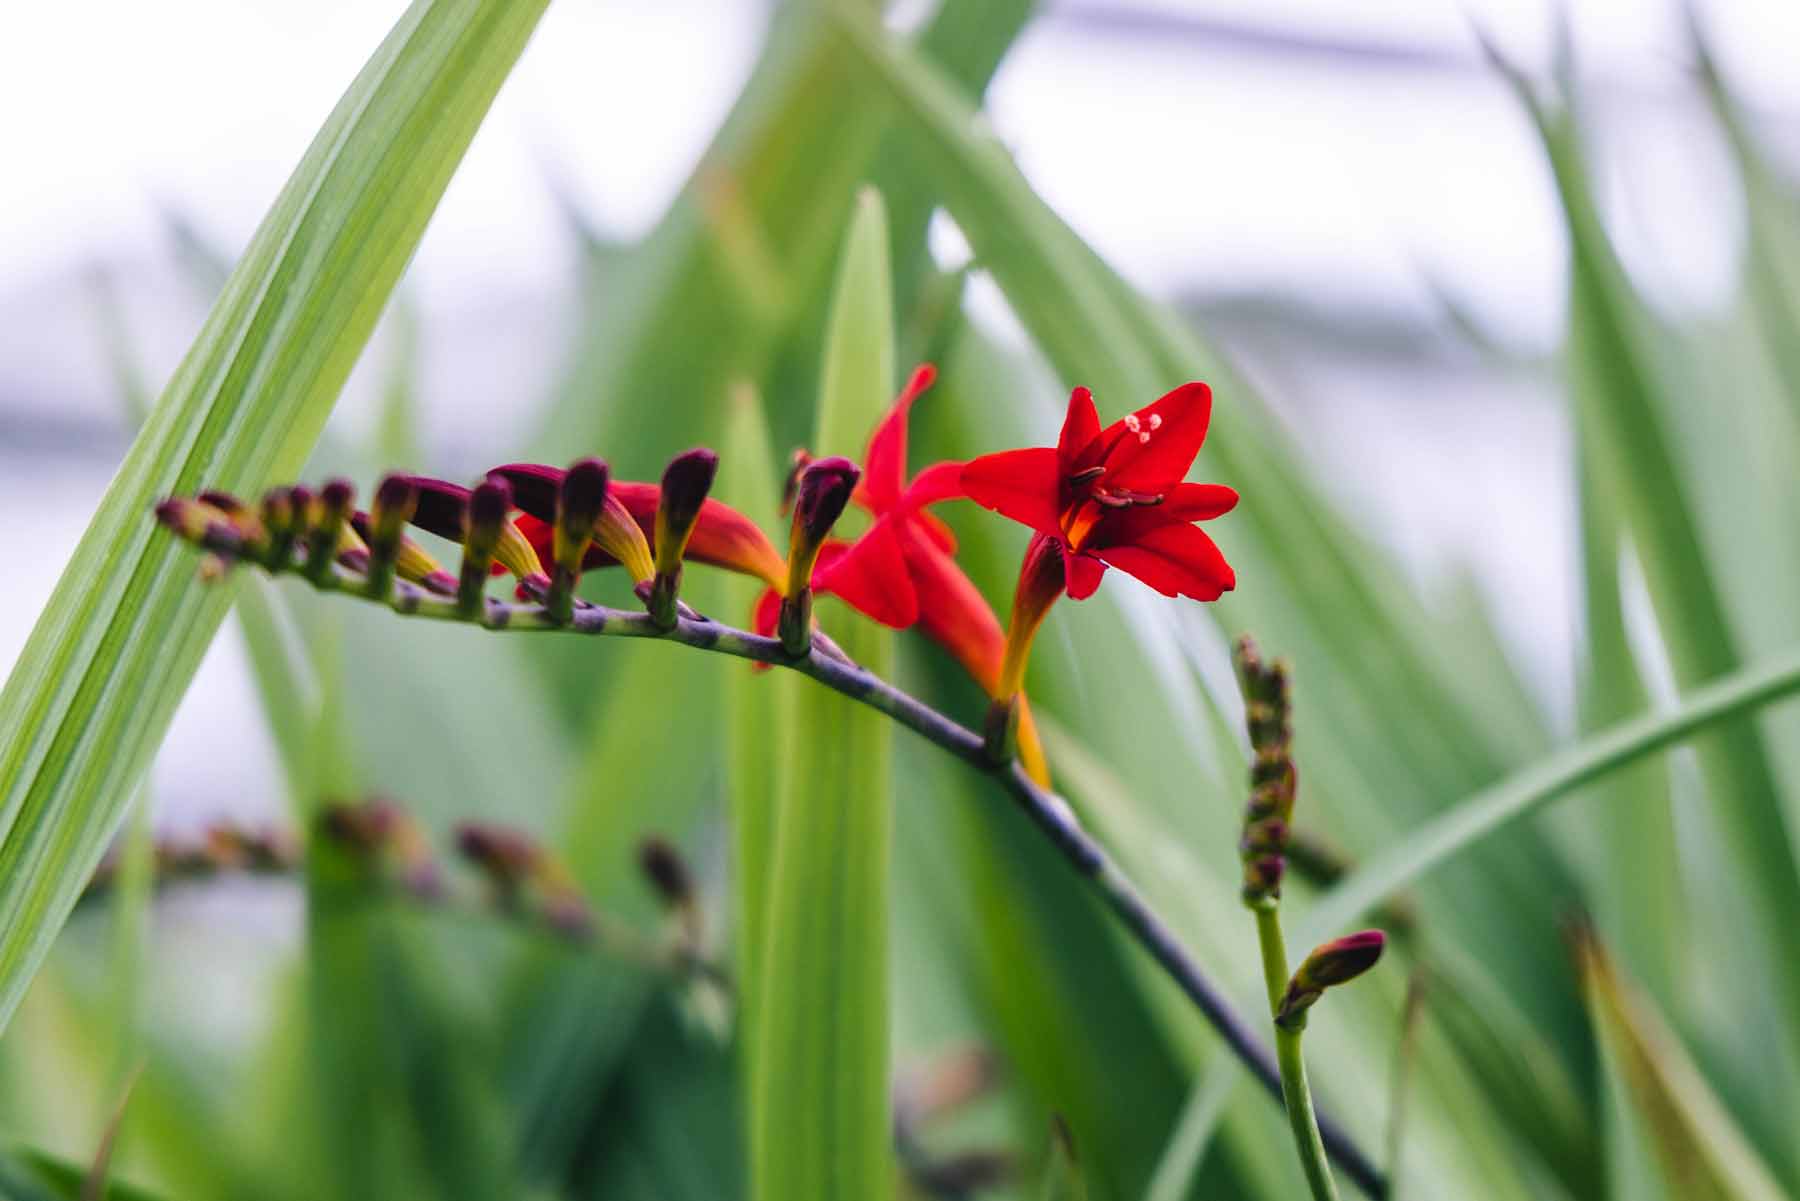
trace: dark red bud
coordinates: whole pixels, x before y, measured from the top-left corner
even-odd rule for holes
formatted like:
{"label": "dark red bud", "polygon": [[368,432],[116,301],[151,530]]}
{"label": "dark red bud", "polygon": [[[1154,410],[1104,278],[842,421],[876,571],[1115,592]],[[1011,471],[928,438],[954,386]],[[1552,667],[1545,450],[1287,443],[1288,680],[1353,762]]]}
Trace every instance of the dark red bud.
{"label": "dark red bud", "polygon": [[694,448],[674,457],[663,472],[658,509],[667,513],[667,520],[672,527],[685,528],[695,520],[714,482],[719,462],[718,455],[709,448]]}
{"label": "dark red bud", "polygon": [[796,520],[809,539],[815,542],[822,541],[843,512],[860,477],[860,470],[849,460],[839,455],[814,461],[801,474],[796,503]]}

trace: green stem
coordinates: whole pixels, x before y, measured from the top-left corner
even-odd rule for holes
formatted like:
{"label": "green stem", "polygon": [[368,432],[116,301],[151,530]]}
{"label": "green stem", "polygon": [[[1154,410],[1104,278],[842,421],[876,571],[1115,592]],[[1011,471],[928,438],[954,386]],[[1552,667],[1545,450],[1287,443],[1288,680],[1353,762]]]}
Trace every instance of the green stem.
{"label": "green stem", "polygon": [[[1303,1014],[1290,1026],[1275,1023],[1276,1054],[1285,1108],[1302,1168],[1315,1201],[1338,1201],[1338,1194],[1331,1173],[1313,1104],[1301,1047],[1305,1019]],[[1271,898],[1254,906],[1265,981],[1272,1018],[1279,1010],[1288,985],[1289,969],[1277,903]]]}

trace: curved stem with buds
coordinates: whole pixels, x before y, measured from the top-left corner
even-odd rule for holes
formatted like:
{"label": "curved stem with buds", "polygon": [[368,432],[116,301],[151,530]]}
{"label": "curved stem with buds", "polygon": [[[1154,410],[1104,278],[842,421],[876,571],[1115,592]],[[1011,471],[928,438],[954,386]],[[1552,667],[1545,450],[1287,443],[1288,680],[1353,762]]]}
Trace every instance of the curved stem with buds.
{"label": "curved stem with buds", "polygon": [[[707,619],[685,616],[664,627],[652,615],[574,601],[566,622],[544,605],[483,598],[476,604],[396,579],[385,596],[371,595],[366,575],[333,562],[322,572],[307,572],[303,562],[283,566],[322,591],[334,591],[387,605],[401,615],[473,624],[492,631],[560,631],[597,636],[656,639],[792,670],[880,712],[996,780],[1206,1018],[1233,1053],[1279,1102],[1283,1097],[1282,1074],[1275,1057],[1242,1020],[1123,871],[1081,825],[1066,801],[1035,783],[1016,760],[997,762],[985,747],[984,737],[844,658],[826,638],[816,638],[805,654],[792,654],[778,638],[765,637]],[[1370,1197],[1384,1198],[1387,1185],[1382,1173],[1338,1125],[1326,1118],[1319,1121],[1324,1145],[1340,1168]],[[244,548],[229,531],[214,525],[183,534],[190,541],[231,561],[240,558]]]}

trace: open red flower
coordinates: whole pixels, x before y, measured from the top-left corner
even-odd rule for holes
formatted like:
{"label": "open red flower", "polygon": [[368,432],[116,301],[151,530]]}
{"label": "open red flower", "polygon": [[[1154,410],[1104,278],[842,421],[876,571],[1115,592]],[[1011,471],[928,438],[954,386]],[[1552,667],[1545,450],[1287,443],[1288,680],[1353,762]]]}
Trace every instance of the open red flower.
{"label": "open red flower", "polygon": [[964,465],[959,480],[964,493],[982,505],[1028,526],[1061,547],[1068,596],[1081,600],[1093,594],[1109,564],[1127,572],[1164,594],[1211,602],[1235,586],[1235,574],[1214,542],[1193,523],[1222,515],[1237,503],[1237,492],[1222,485],[1183,482],[1205,438],[1212,404],[1209,386],[1196,382],[1180,386],[1151,404],[1102,429],[1089,389],[1074,388],[1057,447],[1005,451],[976,458]]}

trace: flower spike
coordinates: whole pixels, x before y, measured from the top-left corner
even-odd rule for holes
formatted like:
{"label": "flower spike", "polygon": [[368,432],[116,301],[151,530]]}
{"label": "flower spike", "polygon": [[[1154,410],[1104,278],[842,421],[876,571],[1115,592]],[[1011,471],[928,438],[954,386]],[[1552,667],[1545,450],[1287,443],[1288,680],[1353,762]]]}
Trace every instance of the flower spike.
{"label": "flower spike", "polygon": [[810,652],[812,637],[812,576],[828,534],[848,503],[861,475],[858,469],[847,459],[835,456],[811,462],[801,473],[794,504],[787,567],[787,585],[778,620],[779,636],[785,650],[798,658]]}
{"label": "flower spike", "polygon": [[1249,801],[1246,806],[1240,852],[1244,868],[1242,895],[1247,906],[1273,905],[1280,897],[1297,791],[1297,768],[1292,755],[1291,685],[1289,669],[1283,660],[1265,664],[1251,638],[1243,635],[1234,644],[1233,657],[1245,700],[1247,725],[1252,754]]}
{"label": "flower spike", "polygon": [[677,614],[677,598],[681,582],[683,557],[715,477],[718,465],[718,454],[706,448],[695,448],[675,457],[664,470],[654,521],[653,537],[655,574],[646,607],[657,624],[666,628],[674,626]]}

